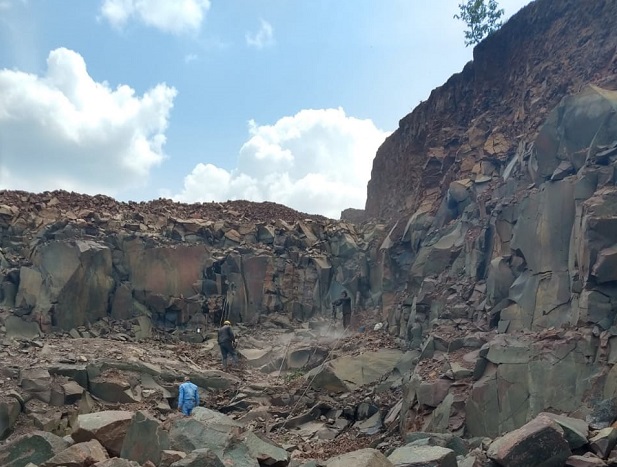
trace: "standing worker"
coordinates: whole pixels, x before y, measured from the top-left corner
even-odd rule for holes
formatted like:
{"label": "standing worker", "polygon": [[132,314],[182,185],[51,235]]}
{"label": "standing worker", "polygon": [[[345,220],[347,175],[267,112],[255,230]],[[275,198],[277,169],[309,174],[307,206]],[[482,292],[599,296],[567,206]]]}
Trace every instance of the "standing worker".
{"label": "standing worker", "polygon": [[351,299],[348,295],[346,291],[343,291],[340,298],[332,303],[333,313],[333,319],[337,318],[336,317],[336,307],[340,306],[342,310],[343,324],[345,330],[350,326],[352,309],[351,308]]}
{"label": "standing worker", "polygon": [[199,406],[199,396],[198,387],[190,381],[190,379],[188,376],[184,378],[184,382],[180,385],[179,389],[178,406],[178,411],[180,411],[186,416],[190,416],[194,407]]}
{"label": "standing worker", "polygon": [[227,360],[228,356],[232,357],[234,364],[237,364],[238,362],[237,354],[235,349],[236,343],[235,336],[231,327],[230,321],[225,321],[222,327],[218,331],[218,343],[221,351],[223,367],[224,370],[227,370]]}

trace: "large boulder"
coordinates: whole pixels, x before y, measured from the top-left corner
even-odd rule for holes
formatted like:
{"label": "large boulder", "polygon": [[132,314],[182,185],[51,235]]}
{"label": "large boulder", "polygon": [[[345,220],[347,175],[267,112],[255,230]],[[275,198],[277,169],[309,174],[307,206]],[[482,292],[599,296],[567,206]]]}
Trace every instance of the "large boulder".
{"label": "large boulder", "polygon": [[209,449],[198,449],[193,451],[184,458],[173,463],[170,467],[224,467],[224,465],[215,453]]}
{"label": "large boulder", "polygon": [[78,415],[77,426],[71,436],[75,442],[80,443],[95,439],[103,445],[112,456],[119,456],[121,452],[123,442],[133,417],[134,413],[129,411],[104,411],[88,414]]}
{"label": "large boulder", "polygon": [[403,352],[391,349],[384,349],[376,351],[363,353],[356,356],[344,356],[331,361],[324,365],[319,366],[305,374],[305,378],[310,381],[313,388],[318,389],[325,389],[334,392],[344,392],[352,390],[367,384],[374,383],[393,370],[402,356]]}
{"label": "large boulder", "polygon": [[393,465],[381,452],[371,448],[366,448],[337,456],[330,459],[326,462],[326,467],[347,467],[351,466],[356,467],[392,467]]}
{"label": "large boulder", "polygon": [[243,440],[243,444],[247,446],[249,452],[252,457],[258,460],[260,466],[265,466],[284,467],[288,465],[290,460],[290,455],[286,450],[270,441],[252,432],[247,432]]}
{"label": "large boulder", "polygon": [[195,417],[177,419],[171,427],[169,434],[170,440],[170,448],[179,451],[189,452],[202,447],[207,447],[217,452],[223,450],[234,438],[240,434],[240,427],[234,424],[229,424],[222,421],[204,422]]}
{"label": "large boulder", "polygon": [[70,445],[65,440],[53,434],[40,431],[37,431],[24,435],[4,445],[0,445],[0,464],[4,467],[24,467],[30,463],[37,465],[41,464],[45,462],[66,449]]}
{"label": "large boulder", "polygon": [[21,369],[20,376],[20,385],[22,389],[36,398],[46,403],[50,403],[51,395],[51,385],[52,379],[49,371],[45,368],[40,367],[38,368]]}
{"label": "large boulder", "polygon": [[122,446],[121,453],[121,457],[126,459],[133,460],[141,464],[150,461],[156,465],[160,462],[162,451],[170,449],[170,445],[168,433],[164,430],[160,422],[150,415],[141,411],[137,411],[133,417]]}
{"label": "large boulder", "polygon": [[6,438],[17,421],[22,409],[20,401],[15,398],[4,398],[0,400],[0,440]]}
{"label": "large boulder", "polygon": [[553,420],[545,416],[539,416],[518,429],[506,434],[492,442],[487,453],[489,457],[502,467],[518,467],[523,466],[534,467],[541,467],[562,466],[571,453],[569,446],[565,438],[563,429]]}
{"label": "large boulder", "polygon": [[92,440],[87,442],[74,444],[42,464],[41,467],[88,467],[99,462],[109,459],[109,455],[103,446],[96,440]]}
{"label": "large boulder", "polygon": [[438,446],[404,446],[394,450],[388,459],[395,467],[457,467],[456,454],[450,449]]}

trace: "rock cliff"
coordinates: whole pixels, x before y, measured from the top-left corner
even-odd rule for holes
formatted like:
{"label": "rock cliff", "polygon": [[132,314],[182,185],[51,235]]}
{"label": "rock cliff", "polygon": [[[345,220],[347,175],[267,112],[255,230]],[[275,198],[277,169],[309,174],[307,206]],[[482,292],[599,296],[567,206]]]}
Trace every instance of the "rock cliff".
{"label": "rock cliff", "polygon": [[[33,399],[65,407],[75,398],[107,404],[139,404],[146,399],[158,409],[157,421],[140,412],[125,414],[124,440],[140,435],[127,427],[131,417],[172,439],[181,431],[198,439],[204,427],[176,421],[161,425],[174,401],[173,384],[188,367],[200,388],[216,393],[218,409],[235,413],[242,423],[286,441],[296,459],[325,458],[361,447],[367,449],[331,460],[332,466],[361,460],[369,465],[452,465],[468,465],[606,465],[617,460],[617,371],[617,83],[617,2],[609,0],[536,0],[475,49],[474,60],[407,116],[379,150],[374,163],[365,212],[347,209],[339,221],[306,215],[273,203],[230,202],[184,205],[165,200],[131,204],[59,191],[43,194],[0,191],[0,317],[4,362],[0,368],[11,396],[0,400],[0,436],[9,435],[27,411],[35,427],[63,435],[77,428],[74,411],[56,412],[50,425],[31,407]],[[224,318],[230,318],[242,335],[243,380],[214,370],[217,354],[211,331]],[[355,313],[350,333],[328,321],[331,302],[344,290],[351,296]],[[233,450],[243,454],[259,440],[246,433]],[[198,458],[211,455],[180,443],[177,452]],[[28,443],[50,443],[42,434],[30,435]],[[226,451],[216,442],[209,448],[223,459]],[[270,449],[287,465],[290,457],[269,445]],[[146,459],[127,447],[126,458]],[[80,357],[65,355],[68,348],[79,349]],[[166,443],[153,456],[171,453]],[[538,439],[550,448],[538,453]],[[497,438],[488,449],[484,437]],[[97,408],[89,403],[82,414]]]}

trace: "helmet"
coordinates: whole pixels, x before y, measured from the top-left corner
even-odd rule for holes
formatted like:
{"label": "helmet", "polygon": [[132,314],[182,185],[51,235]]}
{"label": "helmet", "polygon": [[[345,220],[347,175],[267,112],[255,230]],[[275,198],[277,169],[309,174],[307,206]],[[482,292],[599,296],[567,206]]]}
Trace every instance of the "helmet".
{"label": "helmet", "polygon": [[227,320],[222,324],[227,325],[231,325],[231,322]]}

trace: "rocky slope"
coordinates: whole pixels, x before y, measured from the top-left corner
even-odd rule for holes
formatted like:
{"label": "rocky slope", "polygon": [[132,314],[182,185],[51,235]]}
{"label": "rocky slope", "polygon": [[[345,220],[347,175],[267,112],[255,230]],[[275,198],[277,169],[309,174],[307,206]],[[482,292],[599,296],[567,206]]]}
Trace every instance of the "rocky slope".
{"label": "rocky slope", "polygon": [[534,141],[537,131],[549,112],[567,95],[578,92],[587,84],[596,84],[613,90],[617,85],[617,38],[614,32],[617,25],[617,5],[612,0],[536,0],[516,14],[498,31],[475,47],[473,60],[464,69],[431,93],[430,97],[400,121],[399,127],[378,150],[373,166],[366,205],[366,214],[371,217],[392,219],[415,211],[420,204],[429,200],[438,205],[450,182],[456,179],[489,176],[500,172],[521,148]]}
{"label": "rocky slope", "polygon": [[[0,436],[10,438],[0,450],[2,465],[97,465],[172,465],[219,465],[220,461],[251,465],[362,465],[511,466],[534,465],[604,466],[617,464],[617,273],[617,3],[607,0],[536,0],[475,49],[474,60],[404,119],[376,156],[365,212],[346,210],[342,222],[306,215],[272,203],[214,203],[183,205],[164,200],[143,203],[118,203],[111,199],[58,192],[37,194],[0,191],[0,373],[5,377],[0,405]],[[241,335],[242,370],[231,375],[220,372],[212,330],[228,316]],[[190,421],[171,413],[179,379],[188,372],[202,388],[208,409]],[[344,332],[325,318],[342,289],[352,297],[355,314],[351,330]],[[95,435],[88,413],[121,408],[125,413],[100,415],[112,425],[113,440]],[[47,452],[47,458],[11,458],[16,446],[20,452]],[[47,434],[26,434],[34,428],[72,438],[63,440]]]}

